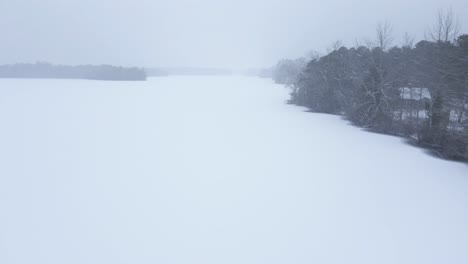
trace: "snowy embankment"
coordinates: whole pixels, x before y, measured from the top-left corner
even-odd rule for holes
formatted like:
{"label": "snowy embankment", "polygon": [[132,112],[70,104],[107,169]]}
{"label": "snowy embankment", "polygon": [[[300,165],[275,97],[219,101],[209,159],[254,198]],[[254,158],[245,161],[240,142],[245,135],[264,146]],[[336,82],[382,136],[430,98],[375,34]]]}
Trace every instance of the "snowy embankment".
{"label": "snowy embankment", "polygon": [[335,116],[306,113],[303,109],[285,104],[289,91],[267,80],[235,77],[172,77],[151,79],[147,82],[107,82],[60,80],[0,80],[0,264],[81,264],[154,263],[169,264],[350,263],[363,264],[468,263],[468,169],[466,165],[436,159],[394,137],[364,132]]}

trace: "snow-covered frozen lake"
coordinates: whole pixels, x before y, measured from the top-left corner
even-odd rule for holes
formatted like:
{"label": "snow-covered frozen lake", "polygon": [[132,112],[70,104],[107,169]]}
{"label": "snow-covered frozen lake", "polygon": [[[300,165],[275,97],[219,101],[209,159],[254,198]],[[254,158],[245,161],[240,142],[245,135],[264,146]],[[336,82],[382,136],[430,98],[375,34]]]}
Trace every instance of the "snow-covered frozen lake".
{"label": "snow-covered frozen lake", "polygon": [[241,77],[170,77],[151,79],[147,82],[112,82],[61,80],[0,80],[0,263],[5,264],[260,264],[350,263],[363,264],[423,264],[468,264],[468,166],[436,159],[394,137],[364,132],[335,116],[307,113],[301,108],[284,104],[289,91],[269,80]]}

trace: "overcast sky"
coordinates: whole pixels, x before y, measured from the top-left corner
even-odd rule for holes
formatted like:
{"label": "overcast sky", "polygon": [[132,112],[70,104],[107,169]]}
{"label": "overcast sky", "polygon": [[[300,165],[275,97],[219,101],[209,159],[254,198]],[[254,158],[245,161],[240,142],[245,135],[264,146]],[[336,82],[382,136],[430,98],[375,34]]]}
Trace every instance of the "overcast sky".
{"label": "overcast sky", "polygon": [[468,19],[461,16],[468,14],[468,0],[348,0],[223,0],[29,0],[0,0],[0,63],[47,61],[54,63],[73,64],[106,64],[146,66],[189,66],[237,68],[267,66],[273,64],[280,58],[295,58],[311,50],[324,51],[334,40],[342,40],[345,44],[354,45],[355,39],[371,38],[379,21],[388,20],[393,24],[396,41],[406,30],[420,40],[426,27],[434,21],[438,8],[451,6],[460,17],[464,32],[468,32]]}

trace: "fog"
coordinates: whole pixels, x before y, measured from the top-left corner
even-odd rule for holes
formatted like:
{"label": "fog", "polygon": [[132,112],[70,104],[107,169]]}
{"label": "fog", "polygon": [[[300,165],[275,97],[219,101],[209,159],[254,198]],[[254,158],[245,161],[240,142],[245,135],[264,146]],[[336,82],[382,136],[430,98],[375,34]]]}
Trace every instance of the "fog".
{"label": "fog", "polygon": [[[452,7],[459,17],[468,12],[468,0],[424,0],[410,1],[402,0],[382,1],[368,0],[354,1],[332,0],[324,1],[302,0],[231,0],[227,1],[207,0],[65,0],[0,0],[0,24],[2,31],[0,64],[11,63],[45,61],[62,64],[105,64],[152,67],[156,66],[225,67],[234,68],[271,66],[281,58],[292,58],[304,55],[311,50],[324,51],[332,42],[339,40],[348,45],[353,45],[355,41],[373,37],[377,22],[387,20],[392,22],[396,45],[403,33],[408,32],[418,40],[423,38],[425,28],[434,22],[438,8]],[[461,21],[463,30],[468,28],[468,19]]]}
{"label": "fog", "polygon": [[0,0],[0,264],[311,264],[468,264],[468,0],[63,0]]}

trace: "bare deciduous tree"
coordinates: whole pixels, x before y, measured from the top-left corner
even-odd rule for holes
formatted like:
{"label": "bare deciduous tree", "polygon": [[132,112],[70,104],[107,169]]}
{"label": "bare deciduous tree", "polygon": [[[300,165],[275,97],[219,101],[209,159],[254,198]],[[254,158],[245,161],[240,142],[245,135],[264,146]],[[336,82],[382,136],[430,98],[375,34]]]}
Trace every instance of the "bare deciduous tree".
{"label": "bare deciduous tree", "polygon": [[410,36],[408,32],[407,32],[403,35],[402,46],[402,47],[409,48],[413,48],[414,44],[414,37]]}
{"label": "bare deciduous tree", "polygon": [[454,13],[452,8],[447,9],[439,9],[437,19],[433,26],[428,29],[426,33],[426,38],[436,42],[454,42],[460,33],[461,27],[458,17]]}
{"label": "bare deciduous tree", "polygon": [[393,32],[393,28],[390,22],[386,21],[378,24],[376,30],[376,45],[383,50],[386,50],[392,45],[393,41],[393,35],[392,37]]}

